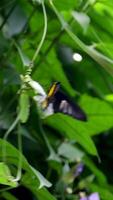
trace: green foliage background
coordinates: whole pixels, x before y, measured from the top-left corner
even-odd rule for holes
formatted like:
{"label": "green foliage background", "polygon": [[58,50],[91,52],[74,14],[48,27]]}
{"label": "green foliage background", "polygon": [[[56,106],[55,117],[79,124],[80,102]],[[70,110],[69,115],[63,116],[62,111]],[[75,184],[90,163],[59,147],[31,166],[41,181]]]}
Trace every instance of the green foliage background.
{"label": "green foliage background", "polygon": [[[106,0],[45,0],[43,4],[43,0],[9,0],[1,0],[0,5],[0,96],[0,194],[1,199],[11,200],[22,199],[34,199],[43,200],[68,199],[72,200],[79,199],[79,195],[80,191],[86,191],[86,195],[94,192],[98,192],[102,200],[113,200],[113,169],[112,171],[113,163],[113,93],[113,48],[112,44],[113,40],[113,11],[112,13],[113,2]],[[35,58],[32,73],[32,79],[40,83],[46,92],[47,92],[52,82],[57,81],[61,82],[61,90],[65,92],[73,101],[77,101],[87,114],[88,118],[88,122],[83,122],[76,120],[71,117],[58,113],[44,119],[40,119],[36,106],[32,98],[32,91],[26,91],[20,94],[20,90],[22,83],[20,75],[24,76],[31,60],[35,54],[42,37],[44,28],[44,19],[43,6],[44,4],[47,14],[47,32],[46,37],[39,53]],[[74,178],[74,172],[77,168],[79,162],[84,164],[84,170],[80,176]],[[73,60],[73,53],[80,53],[83,58],[81,62],[77,62]]]}

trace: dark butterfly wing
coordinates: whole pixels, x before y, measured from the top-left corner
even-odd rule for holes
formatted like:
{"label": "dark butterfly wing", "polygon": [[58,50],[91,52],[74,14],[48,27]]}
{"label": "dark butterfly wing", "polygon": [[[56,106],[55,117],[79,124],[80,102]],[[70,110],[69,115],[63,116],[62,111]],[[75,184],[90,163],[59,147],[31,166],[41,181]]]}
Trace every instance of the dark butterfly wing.
{"label": "dark butterfly wing", "polygon": [[54,110],[55,113],[60,112],[71,116],[79,120],[83,121],[87,121],[87,117],[85,113],[80,107],[78,104],[73,102],[69,99],[68,98],[66,95],[59,91],[57,91],[54,96],[53,106]]}

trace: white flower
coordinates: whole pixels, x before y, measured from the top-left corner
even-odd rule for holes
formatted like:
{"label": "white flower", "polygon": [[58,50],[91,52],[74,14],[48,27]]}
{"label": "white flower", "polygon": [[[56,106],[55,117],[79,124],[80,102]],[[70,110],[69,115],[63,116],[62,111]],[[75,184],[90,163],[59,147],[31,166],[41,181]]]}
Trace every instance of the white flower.
{"label": "white flower", "polygon": [[36,102],[37,106],[42,112],[42,113],[41,117],[45,118],[46,117],[53,114],[54,112],[53,105],[52,103],[48,103],[50,104],[46,107],[48,108],[43,109],[42,106],[42,102],[43,104],[44,100],[46,100],[47,95],[45,91],[41,85],[37,82],[31,79],[30,76],[26,76],[25,79],[26,77],[26,81],[29,85],[34,91],[36,95],[33,97],[34,101]]}

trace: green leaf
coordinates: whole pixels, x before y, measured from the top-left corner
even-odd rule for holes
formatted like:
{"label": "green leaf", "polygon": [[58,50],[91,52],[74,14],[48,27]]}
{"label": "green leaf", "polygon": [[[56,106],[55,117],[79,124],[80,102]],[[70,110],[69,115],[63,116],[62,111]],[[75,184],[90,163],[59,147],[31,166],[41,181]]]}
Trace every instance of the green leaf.
{"label": "green leaf", "polygon": [[88,153],[89,153],[93,155],[97,155],[97,151],[95,146],[91,138],[85,131],[82,125],[83,124],[86,122],[79,122],[75,119],[72,118],[72,117],[61,114],[53,114],[55,115],[49,117],[44,121],[53,128],[57,130],[62,134],[63,134],[71,140],[75,140],[76,141],[86,149]]}
{"label": "green leaf", "polygon": [[83,124],[84,125],[80,128],[82,132],[82,128],[84,127],[86,133],[90,135],[95,135],[107,130],[113,127],[113,109],[109,103],[103,100],[101,100],[95,97],[91,97],[86,95],[83,95],[80,101],[80,103],[84,109],[88,117],[88,122]]}
{"label": "green leaf", "polygon": [[5,163],[1,162],[0,165],[0,184],[1,184],[13,187],[17,187],[18,183],[17,185],[17,182],[13,181],[14,179],[14,177],[12,176],[9,168]]}
{"label": "green leaf", "polygon": [[19,117],[21,122],[24,123],[26,122],[29,116],[29,105],[30,107],[29,102],[29,97],[27,93],[27,91],[23,91],[20,95],[19,106],[20,104],[19,109],[20,109],[19,113]]}

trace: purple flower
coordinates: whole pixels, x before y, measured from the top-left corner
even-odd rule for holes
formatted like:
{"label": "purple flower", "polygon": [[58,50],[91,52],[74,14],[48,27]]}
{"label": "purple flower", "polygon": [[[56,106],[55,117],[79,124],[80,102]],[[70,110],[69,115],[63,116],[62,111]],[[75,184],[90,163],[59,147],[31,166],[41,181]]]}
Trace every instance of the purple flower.
{"label": "purple flower", "polygon": [[75,177],[79,176],[82,172],[84,168],[84,164],[83,163],[79,163],[76,167],[76,171],[74,173],[74,177]]}
{"label": "purple flower", "polygon": [[100,200],[99,194],[97,193],[92,193],[92,194],[86,197],[83,197],[79,199],[81,200]]}
{"label": "purple flower", "polygon": [[80,200],[88,200],[88,198],[87,197],[84,197],[80,198]]}
{"label": "purple flower", "polygon": [[88,198],[88,200],[100,200],[99,194],[97,193],[92,193]]}

